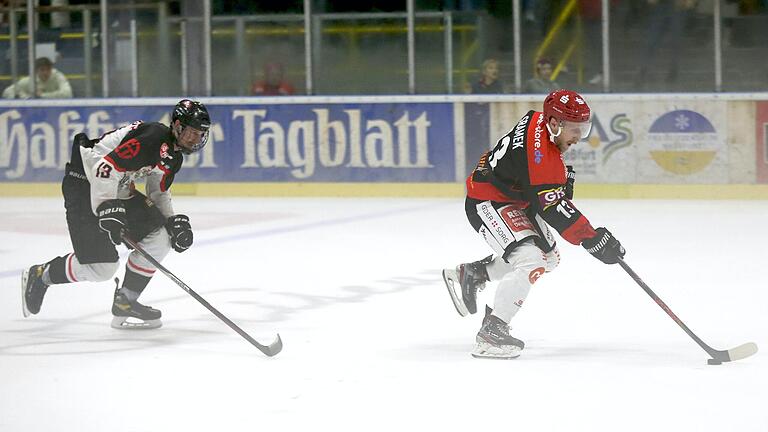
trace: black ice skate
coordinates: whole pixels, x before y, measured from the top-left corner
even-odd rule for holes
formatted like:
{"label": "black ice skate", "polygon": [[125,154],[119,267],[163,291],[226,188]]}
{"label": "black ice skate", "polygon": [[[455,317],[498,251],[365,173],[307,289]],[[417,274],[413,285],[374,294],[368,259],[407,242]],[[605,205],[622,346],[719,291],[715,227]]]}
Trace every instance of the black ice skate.
{"label": "black ice skate", "polygon": [[24,317],[28,317],[32,314],[37,314],[40,310],[43,299],[48,287],[42,280],[43,273],[46,265],[34,265],[28,269],[23,271],[21,284],[22,294],[22,304]]}
{"label": "black ice skate", "polygon": [[476,337],[476,345],[472,353],[472,357],[481,358],[508,359],[518,358],[525,344],[520,340],[513,337],[509,334],[509,326],[501,319],[489,313],[483,320],[483,324]]}
{"label": "black ice skate", "polygon": [[485,265],[491,262],[493,256],[489,256],[481,260],[470,263],[461,264],[454,269],[456,270],[448,269],[443,270],[443,278],[454,305],[458,313],[462,316],[466,316],[477,312],[477,293],[485,288],[485,284],[489,279],[485,269]]}
{"label": "black ice skate", "polygon": [[162,326],[161,317],[161,311],[141,304],[137,301],[131,301],[117,288],[115,294],[112,309],[113,319],[111,323],[112,327],[118,329],[154,329]]}

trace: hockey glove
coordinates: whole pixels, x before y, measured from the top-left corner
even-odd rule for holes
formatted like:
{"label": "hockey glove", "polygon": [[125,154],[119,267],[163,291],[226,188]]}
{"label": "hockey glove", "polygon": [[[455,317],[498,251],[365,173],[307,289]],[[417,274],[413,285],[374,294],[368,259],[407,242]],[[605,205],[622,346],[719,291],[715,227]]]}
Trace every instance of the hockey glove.
{"label": "hockey glove", "polygon": [[623,258],[625,254],[625,250],[617,239],[604,227],[596,228],[597,235],[590,239],[583,240],[582,245],[590,254],[601,261],[606,264],[614,264],[618,262],[619,258]]}
{"label": "hockey glove", "polygon": [[179,214],[168,218],[165,227],[170,237],[172,247],[177,252],[185,252],[193,243],[193,233],[187,215]]}
{"label": "hockey glove", "polygon": [[564,190],[566,198],[570,200],[573,199],[574,191],[575,176],[575,172],[572,165],[566,166],[567,170],[567,175],[566,182]]}
{"label": "hockey glove", "polygon": [[119,245],[122,241],[121,235],[126,226],[126,209],[123,201],[118,199],[114,199],[103,202],[97,207],[97,215],[99,219],[99,227],[108,234],[111,242],[115,245]]}

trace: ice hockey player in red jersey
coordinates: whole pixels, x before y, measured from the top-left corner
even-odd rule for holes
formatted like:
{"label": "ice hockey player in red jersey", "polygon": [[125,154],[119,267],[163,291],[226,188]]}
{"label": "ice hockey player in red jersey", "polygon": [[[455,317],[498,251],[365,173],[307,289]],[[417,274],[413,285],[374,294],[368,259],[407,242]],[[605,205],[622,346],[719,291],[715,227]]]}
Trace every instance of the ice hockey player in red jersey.
{"label": "ice hockey player in red jersey", "polygon": [[[160,262],[172,248],[178,252],[185,252],[193,244],[193,235],[188,216],[174,212],[171,201],[170,187],[183,162],[183,155],[189,155],[203,148],[207,142],[211,121],[204,104],[186,99],[177,104],[172,113],[170,127],[160,123],[135,122],[106,133],[97,139],[89,139],[82,133],[74,136],[71,161],[66,165],[62,187],[67,221],[73,252],[54,258],[46,263],[32,266],[22,274],[22,303],[24,315],[38,314],[48,286],[86,281],[96,282],[110,280],[119,268],[119,256],[115,246],[121,243],[123,232]],[[114,328],[156,328],[161,326],[161,312],[137,301],[157,269],[141,255],[134,251],[128,257],[122,286],[116,286],[112,308]],[[136,191],[134,181],[143,178],[146,182],[146,195]]]}
{"label": "ice hockey player in red jersey", "polygon": [[525,346],[523,342],[509,334],[509,323],[521,307],[532,285],[546,272],[552,271],[559,264],[559,252],[549,226],[557,230],[563,239],[575,245],[581,245],[591,254],[606,264],[615,264],[626,254],[619,241],[605,228],[594,228],[572,202],[575,172],[564,164],[563,155],[571,146],[588,137],[591,127],[591,111],[585,100],[575,92],[561,89],[550,93],[545,99],[542,112],[530,111],[482,157],[466,181],[467,192],[465,209],[469,222],[491,247],[496,254],[475,262],[460,264],[456,268],[443,270],[443,277],[457,311],[462,316],[477,313],[476,297],[487,281],[499,281],[492,308],[487,308],[472,355],[479,358],[516,358]]}

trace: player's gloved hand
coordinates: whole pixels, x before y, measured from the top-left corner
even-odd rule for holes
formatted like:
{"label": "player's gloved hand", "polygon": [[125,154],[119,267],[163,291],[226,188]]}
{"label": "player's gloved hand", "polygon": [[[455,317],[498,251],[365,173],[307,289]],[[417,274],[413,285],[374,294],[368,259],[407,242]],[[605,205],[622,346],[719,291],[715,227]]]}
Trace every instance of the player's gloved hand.
{"label": "player's gloved hand", "polygon": [[126,209],[123,201],[118,199],[113,199],[101,203],[97,208],[97,215],[99,219],[99,227],[108,234],[111,242],[115,245],[119,245],[122,241],[121,235],[127,224],[126,215]]}
{"label": "player's gloved hand", "polygon": [[601,261],[606,264],[614,264],[618,262],[619,258],[623,258],[625,254],[625,250],[617,239],[604,227],[596,228],[596,236],[590,239],[583,240],[582,245],[589,253]]}
{"label": "player's gloved hand", "polygon": [[193,234],[188,216],[181,214],[180,214],[169,217],[165,225],[166,230],[170,236],[171,245],[176,252],[185,252],[193,243]]}
{"label": "player's gloved hand", "polygon": [[574,191],[575,176],[575,172],[572,165],[567,165],[566,167],[567,171],[567,175],[566,182],[564,190],[566,199],[573,199]]}

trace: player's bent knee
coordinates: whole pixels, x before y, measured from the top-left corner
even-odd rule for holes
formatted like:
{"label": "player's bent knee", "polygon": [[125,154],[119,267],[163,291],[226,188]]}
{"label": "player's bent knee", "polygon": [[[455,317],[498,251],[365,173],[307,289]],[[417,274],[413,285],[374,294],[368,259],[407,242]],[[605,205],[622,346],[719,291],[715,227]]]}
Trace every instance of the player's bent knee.
{"label": "player's bent knee", "polygon": [[509,264],[509,271],[503,278],[520,278],[525,277],[531,285],[536,282],[540,276],[546,272],[547,266],[547,260],[545,254],[538,247],[531,243],[524,243],[517,248],[505,259]]}
{"label": "player's bent knee", "polygon": [[161,260],[170,252],[171,248],[170,238],[164,227],[161,227],[154,231],[141,242],[145,250],[157,260]]}
{"label": "player's bent knee", "polygon": [[119,262],[109,262],[107,263],[102,263],[84,264],[82,270],[86,275],[86,280],[96,282],[106,281],[111,279],[119,269]]}

